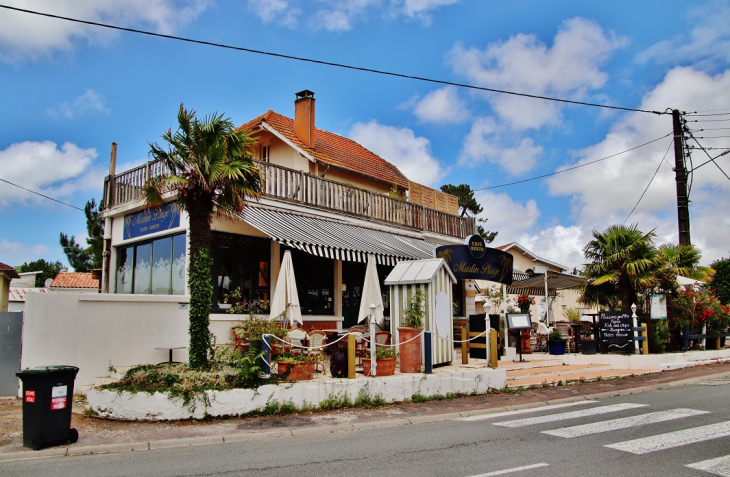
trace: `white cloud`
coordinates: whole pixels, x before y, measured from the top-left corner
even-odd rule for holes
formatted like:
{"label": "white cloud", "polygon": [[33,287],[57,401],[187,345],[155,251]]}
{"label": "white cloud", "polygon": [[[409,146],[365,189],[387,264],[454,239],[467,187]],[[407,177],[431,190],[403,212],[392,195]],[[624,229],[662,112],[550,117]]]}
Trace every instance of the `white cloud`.
{"label": "white cloud", "polygon": [[48,110],[48,114],[55,119],[72,119],[87,114],[108,114],[109,110],[105,105],[103,98],[92,89],[87,89],[84,93],[76,98],[71,102],[66,101],[61,103],[57,106]]}
{"label": "white cloud", "polygon": [[[602,27],[595,22],[581,18],[572,18],[563,22],[550,47],[531,34],[518,34],[504,42],[488,44],[484,49],[456,45],[448,55],[455,73],[467,78],[476,85],[536,95],[578,99],[584,98],[589,92],[602,87],[608,78],[600,68],[611,52],[625,44],[625,40],[610,33],[605,33]],[[507,95],[490,93],[485,96],[499,116],[515,129],[529,129],[559,123],[561,118],[561,108],[555,103],[533,100]]]}
{"label": "white cloud", "polygon": [[534,227],[540,215],[540,212],[535,201],[531,199],[523,203],[518,203],[506,194],[502,193],[494,193],[487,191],[475,191],[475,198],[484,210],[478,217],[488,219],[487,223],[483,225],[486,230],[499,232],[494,245],[510,243],[517,240]]}
{"label": "white cloud", "polygon": [[696,25],[690,32],[681,34],[654,44],[639,54],[636,59],[642,63],[654,60],[664,63],[677,64],[689,62],[696,67],[712,67],[716,62],[727,63],[730,59],[730,35],[727,26],[730,21],[730,3],[725,0],[717,0],[689,10],[688,16]]}
{"label": "white cloud", "polygon": [[[671,137],[667,137],[652,144],[601,162],[555,176],[546,181],[551,195],[570,197],[574,220],[584,228],[591,227],[600,231],[612,224],[624,222],[660,164],[662,163],[646,194],[626,224],[637,223],[641,231],[657,230],[658,243],[678,241],[673,149],[670,145]],[[724,204],[730,203],[730,182],[712,163],[695,170],[691,194],[690,218],[692,242],[700,247],[707,262],[728,254],[727,238],[730,234],[730,224]],[[640,109],[664,111],[667,107],[702,111],[715,109],[717,105],[730,104],[730,70],[714,76],[689,68],[678,67],[668,72],[662,82],[643,97]],[[614,125],[602,142],[576,153],[577,160],[564,166],[584,164],[628,149],[670,133],[672,129],[671,115],[657,116],[636,113],[625,116]],[[726,138],[699,139],[703,146],[730,148],[730,140]],[[708,158],[701,151],[694,151],[692,155],[695,168]],[[730,169],[730,156],[724,156],[717,161],[729,175]],[[690,128],[706,127],[714,123],[689,123]]]}
{"label": "white cloud", "polygon": [[469,111],[465,102],[459,96],[457,89],[449,86],[430,92],[422,99],[415,104],[414,108],[414,114],[422,121],[440,124],[449,123],[461,123],[469,117]]}
{"label": "white cloud", "polygon": [[274,23],[293,28],[298,24],[302,11],[287,0],[249,0],[248,5],[250,10],[261,19],[264,24]]}
{"label": "white cloud", "polygon": [[[138,26],[153,29],[158,32],[169,34],[193,20],[205,10],[211,0],[56,0],[52,2],[41,0],[6,0],[5,4],[19,8],[103,23],[107,22],[122,26]],[[12,62],[43,57],[58,51],[71,51],[76,42],[83,40],[90,43],[104,43],[115,34],[108,30],[63,20],[48,18],[26,13],[4,10],[0,18],[0,60]]]}
{"label": "white cloud", "polygon": [[430,140],[422,137],[417,137],[411,129],[382,125],[375,121],[354,124],[350,132],[349,137],[389,162],[397,166],[402,173],[409,179],[415,182],[437,188],[445,175],[445,171],[437,159],[432,156]]}
{"label": "white cloud", "polygon": [[25,263],[37,260],[48,256],[51,251],[48,246],[41,244],[29,245],[18,242],[12,242],[6,239],[0,239],[0,261],[8,265],[15,267]]}
{"label": "white cloud", "polygon": [[580,267],[584,262],[583,248],[591,239],[591,230],[577,225],[567,226],[557,225],[531,233],[526,233],[520,236],[516,241],[537,255],[548,260],[566,266],[571,272],[574,267]]}
{"label": "white cloud", "polygon": [[431,13],[436,10],[442,7],[452,5],[459,2],[461,0],[391,0],[391,6],[392,10],[390,15],[404,15],[412,19],[418,20],[425,26],[431,25],[432,21]]}
{"label": "white cloud", "polygon": [[464,141],[463,149],[459,158],[459,164],[473,167],[486,161],[500,166],[503,170],[512,175],[518,175],[529,171],[536,165],[538,157],[542,154],[542,147],[536,146],[531,138],[527,137],[515,138],[496,123],[495,119],[487,117],[488,118],[477,118]]}
{"label": "white cloud", "polygon": [[[13,144],[0,152],[0,169],[4,180],[64,202],[74,194],[81,191],[98,191],[103,181],[104,173],[101,169],[94,167],[93,162],[97,155],[96,149],[82,149],[71,143],[65,143],[60,149],[52,141],[36,142],[27,141]],[[0,209],[15,204],[26,204],[49,205],[55,203],[39,196],[15,187],[0,187]]]}

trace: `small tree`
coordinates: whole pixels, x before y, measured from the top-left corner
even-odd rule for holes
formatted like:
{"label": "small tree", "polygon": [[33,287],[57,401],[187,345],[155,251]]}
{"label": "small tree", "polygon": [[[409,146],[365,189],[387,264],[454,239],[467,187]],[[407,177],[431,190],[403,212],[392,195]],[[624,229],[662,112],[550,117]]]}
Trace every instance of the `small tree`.
{"label": "small tree", "polygon": [[[451,184],[441,185],[441,191],[454,196],[458,197],[458,205],[462,217],[469,213],[475,217],[483,212],[483,208],[476,200],[474,196],[474,192],[468,184],[463,184],[456,186]],[[485,230],[482,225],[477,225],[477,234],[481,236],[487,244],[494,241],[498,233]],[[476,219],[482,223],[486,223],[488,219]]]}
{"label": "small tree", "polygon": [[86,216],[88,236],[86,240],[88,247],[82,248],[75,240],[75,236],[67,237],[69,236],[61,232],[59,241],[68,260],[71,267],[77,272],[88,272],[102,267],[103,242],[104,228],[104,222],[100,212],[94,199],[92,199],[86,203],[84,211]]}
{"label": "small tree", "polygon": [[715,295],[723,305],[730,305],[730,259],[722,258],[712,263],[711,268],[716,271],[709,286],[709,287],[714,290]]}
{"label": "small tree", "polygon": [[43,259],[40,259],[35,261],[23,263],[22,265],[15,267],[15,270],[20,273],[31,272],[42,272],[36,276],[35,283],[35,287],[43,287],[46,280],[50,278],[52,279],[56,277],[59,272],[66,271],[67,269],[60,261],[52,262],[48,262]]}

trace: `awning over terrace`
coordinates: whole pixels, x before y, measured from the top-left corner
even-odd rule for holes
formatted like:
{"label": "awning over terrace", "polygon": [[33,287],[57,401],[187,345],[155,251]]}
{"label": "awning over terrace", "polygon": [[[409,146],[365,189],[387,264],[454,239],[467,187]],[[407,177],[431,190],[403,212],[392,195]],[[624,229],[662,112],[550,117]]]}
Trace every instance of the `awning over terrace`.
{"label": "awning over terrace", "polygon": [[[545,274],[536,274],[532,276],[524,275],[526,277],[516,281],[516,273],[514,282],[506,288],[509,294],[521,294],[523,293],[534,296],[545,296]],[[557,272],[547,271],[547,288],[550,296],[555,296],[557,290],[569,289],[579,287],[588,283],[588,279],[578,276],[559,273]]]}
{"label": "awning over terrace", "polygon": [[242,220],[264,233],[277,242],[318,256],[348,261],[367,262],[367,254],[374,254],[378,264],[393,265],[400,261],[433,258],[434,249],[441,244],[416,238],[362,227],[335,220],[330,220],[249,205],[240,216]]}

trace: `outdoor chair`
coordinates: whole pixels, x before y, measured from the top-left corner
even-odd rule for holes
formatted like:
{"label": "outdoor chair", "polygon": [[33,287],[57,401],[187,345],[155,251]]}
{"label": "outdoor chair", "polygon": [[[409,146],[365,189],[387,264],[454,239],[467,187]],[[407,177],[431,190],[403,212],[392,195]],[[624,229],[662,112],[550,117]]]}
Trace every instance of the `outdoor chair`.
{"label": "outdoor chair", "polygon": [[[327,336],[324,331],[318,330],[311,330],[308,334],[308,346],[316,349],[310,349],[306,350],[306,353],[311,356],[319,356],[320,358],[325,355],[323,346],[325,345],[327,340]],[[321,361],[318,361],[316,367],[319,367]],[[324,373],[324,366],[321,367]]]}
{"label": "outdoor chair", "polygon": [[390,344],[390,341],[391,333],[386,331],[379,331],[375,333],[375,338],[376,344],[381,345],[385,345]]}
{"label": "outdoor chair", "polygon": [[285,338],[288,344],[288,350],[292,354],[303,354],[305,350],[301,347],[306,346],[308,340],[308,336],[307,332],[302,329],[298,328],[294,328],[290,330]]}
{"label": "outdoor chair", "polygon": [[536,337],[536,342],[537,350],[541,352],[546,351],[549,331],[546,325],[542,322],[537,324]]}
{"label": "outdoor chair", "polygon": [[571,331],[571,327],[569,323],[555,323],[555,329],[561,333],[562,338],[566,343],[566,351],[571,352],[571,348],[574,353],[575,351],[575,344],[574,337]]}

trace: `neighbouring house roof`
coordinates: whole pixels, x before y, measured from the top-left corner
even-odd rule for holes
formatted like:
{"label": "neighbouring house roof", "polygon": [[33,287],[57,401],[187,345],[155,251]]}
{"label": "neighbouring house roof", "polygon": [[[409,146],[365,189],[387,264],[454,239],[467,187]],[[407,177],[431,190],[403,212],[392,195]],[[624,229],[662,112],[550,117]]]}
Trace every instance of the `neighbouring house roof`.
{"label": "neighbouring house roof", "polygon": [[20,278],[20,276],[14,268],[1,262],[0,263],[0,273],[3,273],[11,278]]}
{"label": "neighbouring house roof", "polygon": [[495,248],[499,250],[507,252],[511,249],[515,249],[519,250],[522,254],[527,256],[531,258],[535,261],[541,262],[548,265],[553,266],[563,271],[567,271],[569,269],[565,266],[545,259],[536,255],[532,252],[523,246],[516,242],[511,243],[507,244],[496,247]]}
{"label": "neighbouring house roof", "polygon": [[69,272],[60,272],[49,286],[49,288],[69,288],[92,289],[98,289],[99,285],[99,280],[93,277],[93,273]]}
{"label": "neighbouring house roof", "polygon": [[44,288],[20,287],[10,287],[9,292],[9,301],[20,302],[25,302],[26,296],[31,293],[46,293],[49,291]]}
{"label": "neighbouring house roof", "polygon": [[409,180],[399,171],[397,167],[354,141],[315,127],[315,147],[311,148],[302,142],[295,133],[295,124],[294,120],[270,110],[264,114],[242,125],[237,129],[254,130],[264,123],[283,136],[287,140],[316,161],[335,167],[364,175],[390,184],[394,183],[403,188],[408,188]]}

